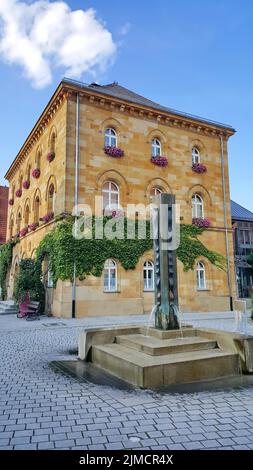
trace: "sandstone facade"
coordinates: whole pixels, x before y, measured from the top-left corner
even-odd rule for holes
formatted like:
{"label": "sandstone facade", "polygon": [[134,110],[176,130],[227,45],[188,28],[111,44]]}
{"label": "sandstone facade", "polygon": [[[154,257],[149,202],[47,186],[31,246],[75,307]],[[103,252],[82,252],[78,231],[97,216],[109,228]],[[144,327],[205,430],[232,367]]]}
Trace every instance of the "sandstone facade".
{"label": "sandstone facade", "polygon": [[[204,216],[211,221],[211,226],[201,237],[206,246],[226,256],[226,232],[229,253],[230,287],[228,280],[228,273],[216,268],[205,259],[198,260],[205,266],[206,287],[198,290],[196,270],[184,273],[182,264],[178,261],[179,302],[182,310],[193,311],[229,310],[231,296],[235,297],[232,230],[231,225],[227,145],[228,138],[235,132],[232,128],[171,111],[161,107],[156,109],[155,103],[135,100],[133,95],[121,95],[122,88],[115,85],[110,87],[86,86],[70,81],[62,81],[6,175],[10,185],[10,197],[13,201],[8,210],[8,238],[53,210],[55,216],[65,212],[72,212],[75,201],[76,137],[77,93],[80,99],[79,180],[78,203],[90,205],[94,209],[95,196],[101,196],[103,185],[109,181],[114,182],[119,189],[121,207],[133,203],[149,204],[153,188],[174,194],[181,209],[181,222],[187,224],[192,222],[192,195],[201,195],[204,207]],[[144,291],[143,268],[145,261],[152,260],[152,252],[147,252],[140,260],[135,270],[126,271],[117,262],[117,284],[115,292],[104,292],[103,278],[88,277],[85,281],[77,280],[76,295],[76,316],[115,314],[132,314],[150,311],[154,298],[154,293]],[[15,246],[12,266],[8,283],[8,296],[12,296],[14,275],[20,259],[33,256],[40,240],[55,224],[54,219],[40,225],[37,229],[20,238],[20,242]],[[57,288],[50,291],[51,312],[56,316],[71,317],[72,287],[69,281],[58,281]],[[125,154],[122,158],[110,157],[104,153],[105,131],[109,127],[117,133],[117,146],[124,150]],[[162,154],[168,158],[168,167],[159,167],[150,162],[152,139],[158,139],[162,147]],[[201,155],[201,163],[207,167],[207,173],[195,173],[192,169],[192,150],[195,146]],[[224,216],[224,190],[222,174],[221,145],[223,143],[226,216]],[[54,161],[49,162],[46,155],[53,149],[55,153]],[[34,178],[31,171],[39,167],[40,177]],[[28,180],[30,184],[28,189],[20,188]],[[21,197],[16,196],[17,189],[22,189]]]}

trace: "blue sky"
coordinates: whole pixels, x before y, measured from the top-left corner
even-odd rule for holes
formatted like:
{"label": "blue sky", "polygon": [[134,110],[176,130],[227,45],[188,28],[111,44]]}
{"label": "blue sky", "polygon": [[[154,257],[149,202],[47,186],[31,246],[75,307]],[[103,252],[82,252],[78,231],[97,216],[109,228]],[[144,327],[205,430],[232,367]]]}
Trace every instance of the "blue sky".
{"label": "blue sky", "polygon": [[[106,50],[103,50],[105,66],[102,71],[94,61],[94,67],[82,72],[81,77],[86,83],[94,80],[91,70],[96,71],[96,79],[102,83],[109,83],[115,80],[127,87],[162,104],[187,112],[230,124],[238,131],[229,143],[231,198],[253,211],[252,177],[253,173],[253,89],[252,85],[253,5],[252,0],[214,0],[210,1],[188,0],[145,0],[140,1],[130,0],[121,2],[117,0],[64,0],[72,10],[93,8],[96,12],[95,19],[103,22],[105,44],[107,40]],[[0,151],[0,183],[4,183],[5,173],[62,77],[66,74],[66,70],[77,65],[66,54],[58,68],[53,65],[59,58],[56,51],[48,53],[52,77],[48,84],[35,84],[22,64],[18,65],[12,50],[5,53],[11,55],[12,64],[6,64],[7,58],[0,54],[0,112],[1,128]],[[1,20],[1,6],[7,0],[0,0],[0,38],[3,34],[3,24]],[[36,2],[22,0],[30,6]],[[11,0],[15,4],[12,11],[20,1]],[[98,33],[94,24],[94,34]],[[40,68],[39,78],[43,75]],[[108,32],[112,35],[110,40]],[[27,56],[21,60],[27,60]]]}

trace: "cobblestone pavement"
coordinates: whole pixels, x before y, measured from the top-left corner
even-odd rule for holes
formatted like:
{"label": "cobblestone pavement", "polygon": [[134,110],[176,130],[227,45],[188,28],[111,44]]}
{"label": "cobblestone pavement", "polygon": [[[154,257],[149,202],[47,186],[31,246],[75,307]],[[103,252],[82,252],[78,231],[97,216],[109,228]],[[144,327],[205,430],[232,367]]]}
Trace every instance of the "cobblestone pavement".
{"label": "cobblestone pavement", "polygon": [[137,390],[118,390],[105,386],[79,381],[56,371],[49,365],[52,360],[74,359],[68,352],[77,346],[78,334],[84,325],[89,326],[108,324],[133,323],[146,321],[145,317],[102,318],[79,320],[63,320],[43,318],[38,322],[29,323],[11,316],[1,316],[0,321],[0,449],[77,449],[82,450],[105,449],[205,449],[253,449],[253,387],[249,387],[219,391],[205,391],[190,393],[161,393]]}

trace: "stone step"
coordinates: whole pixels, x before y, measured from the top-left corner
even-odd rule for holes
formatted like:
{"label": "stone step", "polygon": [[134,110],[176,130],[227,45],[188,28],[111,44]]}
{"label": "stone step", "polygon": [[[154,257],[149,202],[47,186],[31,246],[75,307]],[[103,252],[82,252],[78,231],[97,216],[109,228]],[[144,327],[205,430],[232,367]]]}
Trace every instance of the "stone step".
{"label": "stone step", "polygon": [[196,336],[198,333],[196,329],[191,327],[192,326],[186,326],[188,327],[183,327],[182,330],[162,330],[156,329],[152,327],[150,328],[142,327],[141,330],[141,334],[146,336],[146,335],[150,336],[155,337],[162,340],[176,338],[183,336],[184,337],[189,337]]}
{"label": "stone step", "polygon": [[152,356],[144,353],[124,346],[120,344],[114,343],[115,344],[97,345],[92,346],[92,362],[112,374],[134,385],[144,388],[157,388],[179,383],[186,383],[223,377],[239,374],[239,357],[237,353],[223,352],[218,349],[211,349],[196,351],[190,351],[186,353],[167,354],[158,356]]}
{"label": "stone step", "polygon": [[17,306],[13,305],[4,305],[6,306],[0,305],[0,310],[4,311],[13,310],[17,310]]}
{"label": "stone step", "polygon": [[0,301],[0,307],[6,307],[15,306],[15,302],[12,300],[8,300],[6,301]]}
{"label": "stone step", "polygon": [[14,314],[16,315],[18,311],[19,310],[1,310],[0,308],[0,315],[10,315]]}
{"label": "stone step", "polygon": [[116,337],[116,343],[120,344],[129,348],[137,350],[153,356],[163,355],[171,353],[175,353],[192,351],[199,350],[213,349],[217,347],[217,342],[213,340],[208,340],[207,338],[203,338],[195,336],[189,337],[178,337],[165,340],[162,340],[158,338],[149,336],[145,336],[140,334],[133,334],[131,335],[122,335]]}

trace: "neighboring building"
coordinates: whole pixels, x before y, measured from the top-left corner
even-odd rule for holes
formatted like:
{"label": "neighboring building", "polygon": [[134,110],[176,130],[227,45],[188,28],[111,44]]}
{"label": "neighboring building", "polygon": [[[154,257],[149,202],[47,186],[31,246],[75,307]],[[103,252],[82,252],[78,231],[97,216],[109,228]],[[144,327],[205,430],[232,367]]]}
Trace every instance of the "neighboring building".
{"label": "neighboring building", "polygon": [[249,298],[253,292],[253,271],[252,266],[247,263],[247,259],[250,254],[253,253],[253,213],[231,200],[231,211],[232,223],[234,231],[234,244],[235,264],[238,295],[241,298]]}
{"label": "neighboring building", "polygon": [[0,186],[0,245],[5,243],[6,241],[7,224],[8,204],[8,200],[9,188],[5,186]]}
{"label": "neighboring building", "polygon": [[[206,246],[226,256],[228,260],[228,273],[216,268],[205,259],[199,259],[194,271],[184,272],[182,263],[178,261],[178,279],[180,308],[185,311],[229,310],[231,298],[236,296],[234,272],[233,240],[231,222],[227,146],[228,138],[236,132],[232,127],[180,112],[161,106],[114,83],[103,87],[96,84],[86,85],[65,78],[59,86],[6,174],[11,189],[8,219],[8,239],[33,222],[37,224],[40,218],[51,211],[56,216],[65,212],[71,213],[77,196],[79,204],[88,204],[94,209],[95,195],[102,195],[104,204],[109,204],[112,208],[138,203],[149,204],[152,195],[160,191],[173,193],[181,207],[181,219],[183,223],[192,223],[192,217],[208,218],[212,226],[201,237]],[[141,313],[150,311],[154,301],[154,270],[152,250],[141,257],[135,270],[125,271],[117,260],[107,260],[102,278],[90,276],[83,281],[78,281],[76,289],[76,316]],[[14,249],[7,295],[12,296],[14,274],[22,257],[32,257],[39,242],[55,223],[54,218],[22,237]],[[56,316],[71,317],[72,293],[71,283],[59,281],[55,290],[51,288],[51,311]],[[113,158],[105,154],[104,145],[121,147],[126,155],[121,158]],[[164,167],[153,164],[150,157],[166,156],[169,164]],[[79,187],[75,187],[76,149],[79,149]],[[193,163],[205,165],[208,170],[204,173],[196,173],[192,168]],[[49,151],[55,152],[55,159],[49,163],[47,156]],[[222,167],[224,171],[225,188],[223,185]]]}

